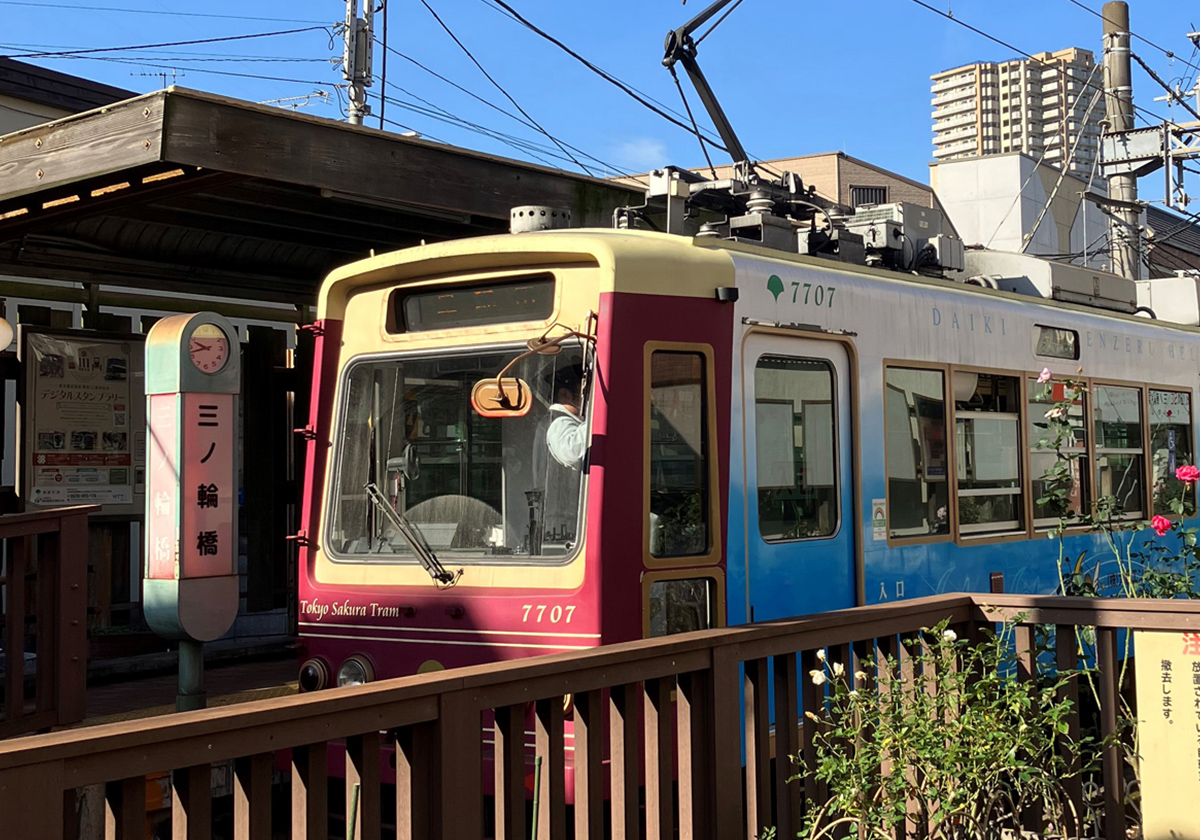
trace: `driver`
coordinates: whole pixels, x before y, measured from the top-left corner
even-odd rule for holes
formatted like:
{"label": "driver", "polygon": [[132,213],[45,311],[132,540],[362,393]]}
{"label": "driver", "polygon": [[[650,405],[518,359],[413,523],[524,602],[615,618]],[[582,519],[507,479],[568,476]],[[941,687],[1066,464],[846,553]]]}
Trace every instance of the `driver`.
{"label": "driver", "polygon": [[555,402],[549,408],[551,421],[546,433],[546,446],[552,458],[563,466],[577,471],[581,471],[587,448],[587,430],[583,418],[579,415],[582,380],[582,365],[572,363],[556,372],[553,384]]}

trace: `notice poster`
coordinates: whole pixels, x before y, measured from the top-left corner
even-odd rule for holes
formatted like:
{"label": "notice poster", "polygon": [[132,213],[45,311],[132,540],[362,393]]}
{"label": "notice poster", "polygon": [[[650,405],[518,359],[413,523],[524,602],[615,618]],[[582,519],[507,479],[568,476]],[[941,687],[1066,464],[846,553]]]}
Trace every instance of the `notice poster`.
{"label": "notice poster", "polygon": [[1200,633],[1135,631],[1134,641],[1141,784],[1141,808],[1143,836],[1147,838],[1200,838],[1200,810],[1194,806],[1200,798]]}
{"label": "notice poster", "polygon": [[22,330],[21,345],[26,384],[22,404],[22,441],[20,486],[27,506],[44,507],[89,504],[102,504],[104,513],[140,513],[144,465],[143,411],[142,344],[138,337],[109,338],[83,331],[43,331],[35,329]]}

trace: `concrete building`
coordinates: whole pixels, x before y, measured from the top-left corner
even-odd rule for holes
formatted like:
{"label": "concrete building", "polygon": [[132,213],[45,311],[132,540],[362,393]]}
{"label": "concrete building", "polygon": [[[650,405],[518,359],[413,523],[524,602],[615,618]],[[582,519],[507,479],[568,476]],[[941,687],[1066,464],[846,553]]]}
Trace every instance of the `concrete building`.
{"label": "concrete building", "polygon": [[1103,83],[1093,55],[1089,50],[1072,48],[1035,55],[1033,60],[1019,59],[1000,63],[980,62],[948,70],[931,76],[934,161],[941,162],[1016,152],[1021,152],[1088,178],[1099,153],[1100,124],[1105,114],[1102,97],[1097,94]]}
{"label": "concrete building", "polygon": [[[1038,161],[1027,153],[1011,153],[931,164],[930,182],[951,222],[966,245],[1064,259],[1083,266],[1085,251],[1089,268],[1105,268],[1109,262],[1107,246],[1109,219],[1093,201],[1081,202],[1081,195],[1089,191],[1088,180]],[[1099,199],[1107,196],[1106,183],[1098,178],[1091,181],[1090,193]]]}

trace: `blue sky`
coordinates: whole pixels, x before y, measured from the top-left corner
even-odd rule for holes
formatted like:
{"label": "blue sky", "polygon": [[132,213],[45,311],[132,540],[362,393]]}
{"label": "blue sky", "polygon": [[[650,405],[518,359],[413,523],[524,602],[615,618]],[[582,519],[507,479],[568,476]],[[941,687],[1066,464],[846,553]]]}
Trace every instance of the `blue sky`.
{"label": "blue sky", "polygon": [[[840,150],[925,182],[931,151],[929,74],[971,61],[1007,59],[1013,53],[907,0],[860,0],[854,3],[745,0],[700,47],[700,62],[747,149],[759,159]],[[427,0],[445,22],[525,110],[551,134],[617,168],[639,172],[667,163],[693,166],[703,163],[695,137],[648,110],[482,0]],[[204,0],[0,0],[0,54],[173,42],[333,24],[343,17],[343,0]],[[342,53],[324,30],[241,41],[103,53],[91,59],[40,57],[25,60],[140,92],[162,87],[163,73],[177,67],[176,84],[255,101],[300,96],[319,88],[331,93],[329,104],[308,104],[304,112],[337,118],[340,71],[327,60]],[[705,8],[700,0],[508,0],[519,12],[603,68],[678,112],[680,97],[661,61],[663,35]],[[1079,45],[1100,54],[1101,20],[1068,0],[929,0],[930,4],[1030,53]],[[388,46],[509,112],[514,110],[446,34],[419,0],[390,0]],[[424,101],[478,125],[511,134],[561,155],[545,137],[471,98],[394,53],[388,57],[389,97],[412,104]],[[1184,34],[1200,25],[1200,7],[1163,0],[1132,0],[1133,32],[1180,54],[1175,61],[1141,40],[1133,47],[1163,78],[1194,80],[1200,61]],[[489,137],[392,103],[386,104],[386,117],[438,140],[508,156],[537,159]],[[1161,115],[1187,119],[1183,111],[1152,100],[1163,91],[1135,66],[1136,103]],[[376,47],[372,106],[378,114],[383,50]],[[684,87],[702,125],[707,122],[687,81]],[[257,16],[261,20],[223,19],[189,15]],[[161,14],[77,8],[108,7]],[[275,81],[219,73],[279,77]],[[1098,0],[1080,0],[1098,12]],[[554,163],[546,150],[532,153]]]}

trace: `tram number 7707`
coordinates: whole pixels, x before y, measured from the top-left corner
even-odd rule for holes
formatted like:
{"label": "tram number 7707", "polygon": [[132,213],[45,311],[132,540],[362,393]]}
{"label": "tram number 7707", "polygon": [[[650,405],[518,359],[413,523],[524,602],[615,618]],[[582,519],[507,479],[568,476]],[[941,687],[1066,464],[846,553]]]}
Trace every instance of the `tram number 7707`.
{"label": "tram number 7707", "polygon": [[528,624],[531,620],[531,614],[534,614],[533,623],[542,623],[546,621],[552,624],[562,623],[567,624],[571,622],[576,606],[572,605],[565,606],[557,605],[548,608],[548,605],[539,605],[527,604],[522,606],[523,612],[523,622]]}

